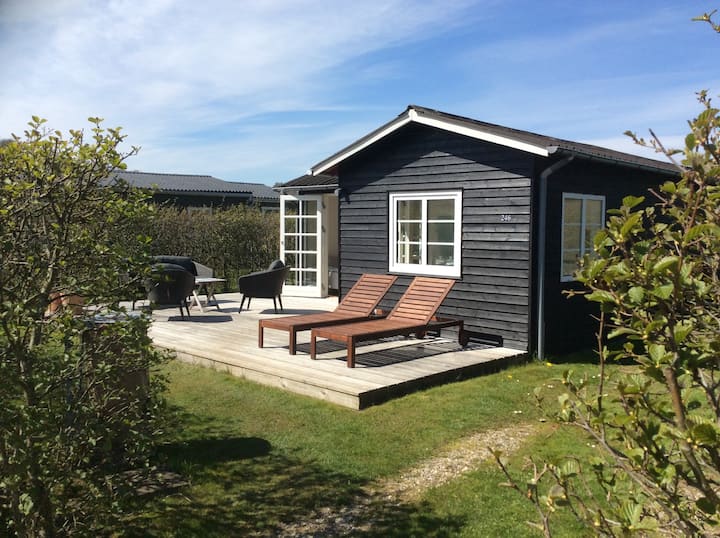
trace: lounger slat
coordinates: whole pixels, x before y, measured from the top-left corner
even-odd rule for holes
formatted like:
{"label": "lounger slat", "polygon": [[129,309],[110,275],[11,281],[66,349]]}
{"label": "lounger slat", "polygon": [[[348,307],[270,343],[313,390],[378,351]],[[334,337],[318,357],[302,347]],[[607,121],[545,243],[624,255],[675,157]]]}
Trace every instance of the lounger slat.
{"label": "lounger slat", "polygon": [[367,309],[376,304],[376,301],[369,299],[363,300],[359,298],[354,298],[349,300],[338,306],[339,309]]}

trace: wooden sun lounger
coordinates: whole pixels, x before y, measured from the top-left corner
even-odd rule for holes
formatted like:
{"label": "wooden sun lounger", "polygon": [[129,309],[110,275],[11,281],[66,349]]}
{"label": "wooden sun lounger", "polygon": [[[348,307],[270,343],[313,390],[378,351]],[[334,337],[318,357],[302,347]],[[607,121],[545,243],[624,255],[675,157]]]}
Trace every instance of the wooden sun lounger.
{"label": "wooden sun lounger", "polygon": [[288,331],[289,335],[289,354],[296,355],[296,345],[297,333],[317,327],[348,323],[370,319],[377,306],[397,278],[391,275],[363,274],[348,292],[335,310],[331,312],[263,319],[259,321],[258,340],[258,347],[263,348],[264,330],[266,328]]}
{"label": "wooden sun lounger", "polygon": [[323,338],[345,344],[347,348],[347,366],[351,368],[355,367],[355,347],[358,342],[391,336],[415,334],[422,338],[427,331],[443,327],[454,325],[459,327],[459,339],[462,344],[465,338],[462,320],[440,319],[434,315],[454,284],[455,280],[424,277],[416,277],[391,312],[386,318],[312,329],[310,351],[312,360],[316,358],[316,338]]}

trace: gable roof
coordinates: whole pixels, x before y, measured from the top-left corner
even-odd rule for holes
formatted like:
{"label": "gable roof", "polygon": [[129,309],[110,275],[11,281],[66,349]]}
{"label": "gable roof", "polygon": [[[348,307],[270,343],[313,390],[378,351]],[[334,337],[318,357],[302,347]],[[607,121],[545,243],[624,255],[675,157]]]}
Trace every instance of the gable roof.
{"label": "gable roof", "polygon": [[280,197],[272,188],[264,184],[235,182],[226,181],[207,175],[155,173],[146,172],[117,170],[115,176],[138,188],[154,188],[163,193],[180,194],[184,193],[195,194],[207,194],[232,195],[260,200],[276,200]]}
{"label": "gable roof", "polygon": [[310,168],[310,175],[316,175],[326,173],[332,173],[337,165],[410,123],[416,123],[429,126],[512,148],[543,157],[564,153],[576,155],[580,157],[610,161],[631,166],[678,174],[678,169],[671,163],[647,158],[588,144],[570,141],[497,125],[410,104],[405,111],[392,120]]}

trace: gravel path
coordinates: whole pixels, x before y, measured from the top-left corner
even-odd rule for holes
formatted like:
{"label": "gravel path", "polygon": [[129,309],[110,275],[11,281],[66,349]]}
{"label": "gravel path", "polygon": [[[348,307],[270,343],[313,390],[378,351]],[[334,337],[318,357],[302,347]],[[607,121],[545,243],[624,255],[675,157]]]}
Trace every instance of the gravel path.
{"label": "gravel path", "polygon": [[363,494],[341,509],[318,508],[303,521],[284,526],[278,535],[284,537],[323,537],[346,536],[355,532],[368,531],[374,522],[366,520],[372,503],[399,504],[416,500],[427,490],[439,486],[475,469],[482,463],[491,458],[488,448],[498,449],[507,454],[517,450],[526,438],[538,431],[538,426],[531,424],[522,424],[502,429],[480,432],[459,441],[449,446],[438,455],[404,472],[400,476],[385,480]]}

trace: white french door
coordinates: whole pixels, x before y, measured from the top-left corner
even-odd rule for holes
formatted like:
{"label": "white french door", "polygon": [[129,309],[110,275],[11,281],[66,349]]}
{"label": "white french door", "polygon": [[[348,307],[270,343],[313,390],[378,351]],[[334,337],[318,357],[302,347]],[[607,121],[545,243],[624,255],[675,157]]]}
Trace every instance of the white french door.
{"label": "white french door", "polygon": [[281,219],[280,241],[281,257],[291,269],[285,284],[284,293],[298,296],[321,297],[327,294],[327,270],[323,247],[324,209],[322,196],[308,195],[295,196],[289,195],[281,195]]}

